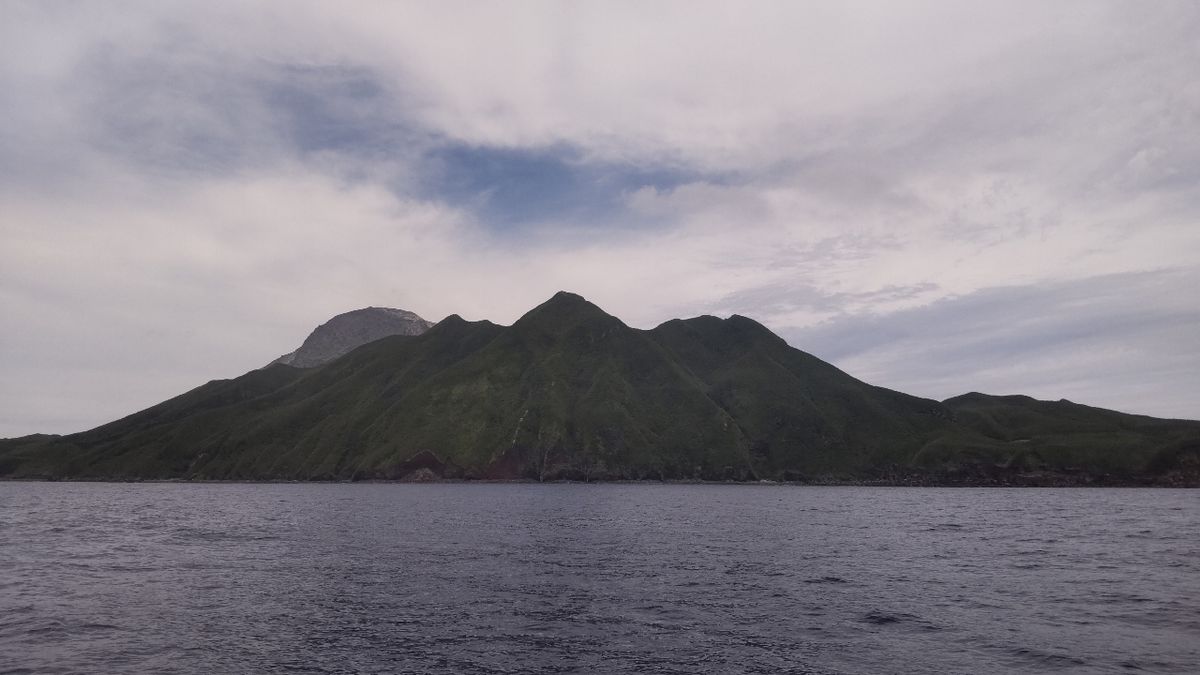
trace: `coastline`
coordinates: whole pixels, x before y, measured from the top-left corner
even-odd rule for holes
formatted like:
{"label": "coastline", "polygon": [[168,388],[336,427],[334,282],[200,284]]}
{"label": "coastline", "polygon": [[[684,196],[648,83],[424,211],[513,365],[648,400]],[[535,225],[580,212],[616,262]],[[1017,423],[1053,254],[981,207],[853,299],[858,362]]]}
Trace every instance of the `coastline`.
{"label": "coastline", "polygon": [[362,484],[377,485],[498,485],[521,484],[570,485],[691,485],[779,487],[866,487],[911,488],[1103,488],[1200,489],[1200,480],[1177,477],[1141,477],[1131,478],[1095,477],[1090,480],[1072,476],[1029,476],[1006,480],[941,480],[914,478],[900,480],[822,479],[807,481],[666,479],[567,480],[561,479],[539,481],[535,479],[463,479],[459,478],[414,480],[398,479],[251,479],[127,478],[103,477],[0,477],[0,482],[47,483],[175,484],[230,484],[263,485],[291,484],[338,485]]}

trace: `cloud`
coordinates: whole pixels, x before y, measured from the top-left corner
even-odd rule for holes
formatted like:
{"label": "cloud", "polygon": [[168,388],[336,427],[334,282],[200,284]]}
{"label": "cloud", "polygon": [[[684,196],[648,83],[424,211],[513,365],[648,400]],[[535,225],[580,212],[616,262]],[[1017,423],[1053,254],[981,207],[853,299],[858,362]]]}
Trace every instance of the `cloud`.
{"label": "cloud", "polygon": [[1199,9],[1187,3],[1146,6],[1119,2],[754,4],[693,3],[347,4],[332,12],[325,3],[133,3],[113,8],[49,2],[10,2],[0,12],[0,308],[1,434],[78,430],[149,405],[213,377],[236,375],[296,346],[309,329],[335,313],[372,304],[404,307],[434,320],[450,313],[507,322],[559,289],[576,290],[638,327],[696,313],[748,314],[863,379],[941,398],[968,389],[1022,391],[1162,414],[1200,416],[1189,382],[1200,370],[1186,339],[1200,303],[1193,298],[1200,251]]}
{"label": "cloud", "polygon": [[1200,396],[1187,383],[1200,366],[1200,309],[1190,297],[1174,291],[1200,283],[1200,271],[1176,269],[1111,275],[1059,283],[991,288],[884,315],[841,315],[816,325],[784,333],[794,344],[832,361],[869,382],[940,399],[974,390],[998,394],[1021,393],[1052,399],[1066,397],[1089,405],[1191,418],[1200,407]]}

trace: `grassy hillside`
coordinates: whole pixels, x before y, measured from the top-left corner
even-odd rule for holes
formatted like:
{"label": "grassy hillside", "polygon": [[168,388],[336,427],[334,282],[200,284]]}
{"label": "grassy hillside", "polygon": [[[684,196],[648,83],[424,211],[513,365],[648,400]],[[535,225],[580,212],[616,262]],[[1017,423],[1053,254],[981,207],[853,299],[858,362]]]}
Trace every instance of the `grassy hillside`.
{"label": "grassy hillside", "polygon": [[396,479],[408,477],[572,479],[869,480],[896,482],[1000,483],[1067,475],[1073,483],[1112,478],[1173,483],[1194,481],[1200,423],[1151,419],[1069,404],[972,394],[939,403],[868,385],[789,345],[756,322],[743,317],[672,320],[650,331],[634,330],[578,296],[561,292],[508,327],[451,316],[420,336],[392,336],[364,346],[322,367],[302,370],[279,364],[229,380],[212,382],[139,413],[83,433],[0,441],[0,476],[61,478],[312,479]]}
{"label": "grassy hillside", "polygon": [[[1066,401],[1039,401],[1026,396],[991,396],[972,392],[943,402],[959,424],[988,440],[976,444],[980,458],[999,465],[1032,471],[1063,471],[1078,474],[1116,478],[1135,475],[1177,483],[1196,483],[1200,473],[1200,422],[1160,419],[1091,407]],[[961,461],[963,449],[950,444],[942,452]]]}

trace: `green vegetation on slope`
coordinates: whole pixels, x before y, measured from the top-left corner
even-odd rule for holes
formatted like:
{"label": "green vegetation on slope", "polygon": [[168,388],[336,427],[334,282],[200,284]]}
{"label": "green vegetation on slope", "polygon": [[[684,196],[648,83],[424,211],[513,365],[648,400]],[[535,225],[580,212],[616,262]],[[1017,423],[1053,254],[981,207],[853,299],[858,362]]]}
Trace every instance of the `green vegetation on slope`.
{"label": "green vegetation on slope", "polygon": [[[1116,477],[1141,475],[1171,483],[1196,483],[1200,463],[1200,422],[1162,419],[1122,413],[1063,401],[1039,401],[1026,396],[993,396],[971,393],[944,401],[960,425],[985,438],[986,442],[977,441],[975,447],[982,461],[1030,471],[1063,471],[1090,476]],[[952,446],[941,452],[962,455],[961,447]]]}
{"label": "green vegetation on slope", "polygon": [[1172,483],[1195,482],[1200,423],[1151,419],[1076,405],[972,394],[939,403],[868,385],[787,344],[758,323],[743,317],[673,320],[649,331],[634,330],[578,296],[561,292],[508,327],[451,316],[422,335],[381,338],[323,366],[304,370],[278,364],[231,380],[216,381],[118,421],[79,434],[0,440],[0,476],[57,478],[316,479],[395,479],[404,477],[573,479],[850,480],[932,483],[1003,483],[1058,474],[1078,483],[1104,477]]}

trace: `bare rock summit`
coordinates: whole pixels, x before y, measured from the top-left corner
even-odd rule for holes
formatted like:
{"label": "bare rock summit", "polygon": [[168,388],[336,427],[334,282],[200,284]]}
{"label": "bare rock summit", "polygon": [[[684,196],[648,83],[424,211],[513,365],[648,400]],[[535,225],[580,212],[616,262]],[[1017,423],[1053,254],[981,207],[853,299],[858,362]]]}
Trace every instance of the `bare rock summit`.
{"label": "bare rock summit", "polygon": [[310,368],[327,363],[365,344],[393,335],[419,335],[434,325],[412,312],[395,308],[368,307],[337,315],[314,330],[298,349],[275,360],[271,365],[282,364],[300,368]]}

